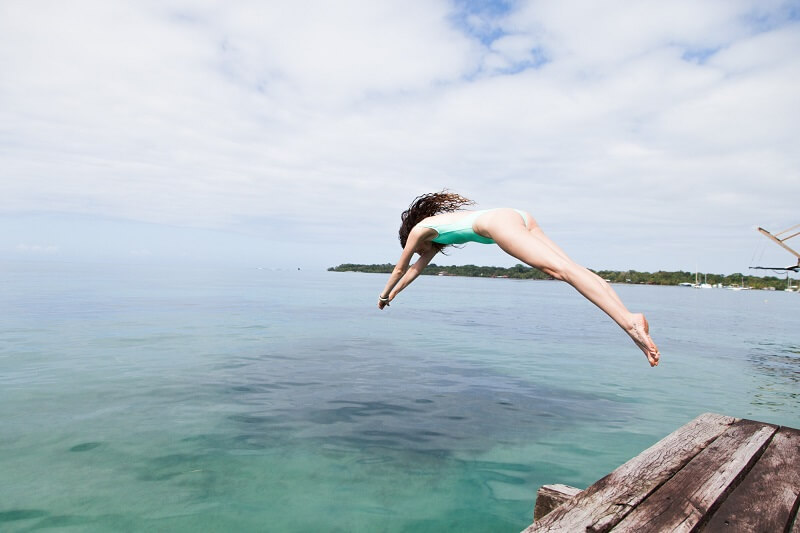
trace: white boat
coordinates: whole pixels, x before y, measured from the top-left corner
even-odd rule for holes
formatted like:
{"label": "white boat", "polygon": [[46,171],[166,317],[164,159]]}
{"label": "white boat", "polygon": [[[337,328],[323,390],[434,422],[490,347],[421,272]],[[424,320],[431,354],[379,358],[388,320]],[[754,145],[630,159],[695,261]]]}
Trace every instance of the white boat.
{"label": "white boat", "polygon": [[696,282],[693,286],[693,288],[704,289],[710,289],[714,287],[711,284],[707,283],[707,274],[704,274],[704,283],[700,284],[701,283],[697,283],[697,271],[696,273]]}

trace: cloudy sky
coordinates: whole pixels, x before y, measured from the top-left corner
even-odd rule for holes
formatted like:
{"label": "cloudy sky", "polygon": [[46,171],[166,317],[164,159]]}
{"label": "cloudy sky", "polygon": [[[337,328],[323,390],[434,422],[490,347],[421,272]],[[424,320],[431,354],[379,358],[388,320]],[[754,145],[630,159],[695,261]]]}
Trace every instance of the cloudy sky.
{"label": "cloudy sky", "polygon": [[[170,262],[222,262],[276,268],[324,268],[344,262],[381,263],[397,260],[399,214],[416,195],[446,187],[476,200],[481,207],[512,206],[527,209],[576,260],[592,268],[739,272],[756,263],[788,265],[794,258],[756,233],[756,225],[776,231],[800,223],[800,3],[768,0],[674,1],[322,1],[75,1],[3,0],[0,4],[0,258],[81,261]],[[472,244],[435,262],[514,265],[495,248]]]}

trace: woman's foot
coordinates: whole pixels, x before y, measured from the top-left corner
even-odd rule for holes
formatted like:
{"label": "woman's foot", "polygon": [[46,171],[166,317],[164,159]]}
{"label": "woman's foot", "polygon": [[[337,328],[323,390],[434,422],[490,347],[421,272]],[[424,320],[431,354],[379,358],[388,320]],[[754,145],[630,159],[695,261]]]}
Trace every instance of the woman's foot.
{"label": "woman's foot", "polygon": [[649,335],[649,325],[643,314],[634,314],[632,326],[627,332],[636,344],[645,354],[651,366],[657,366],[660,358],[660,353],[657,347]]}

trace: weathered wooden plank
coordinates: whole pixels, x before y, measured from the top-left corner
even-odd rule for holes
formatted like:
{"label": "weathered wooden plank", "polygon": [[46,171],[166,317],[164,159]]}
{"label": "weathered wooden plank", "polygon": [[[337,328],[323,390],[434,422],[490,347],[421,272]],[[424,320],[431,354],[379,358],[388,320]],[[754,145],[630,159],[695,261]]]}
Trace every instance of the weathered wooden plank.
{"label": "weathered wooden plank", "polygon": [[581,492],[581,489],[561,484],[555,484],[551,485],[543,485],[537,492],[533,518],[535,522],[551,512],[559,506],[568,501]]}
{"label": "weathered wooden plank", "polygon": [[525,533],[540,532],[589,531],[606,532],[617,523],[650,493],[672,476],[727,429],[736,422],[736,418],[710,413],[705,413],[683,426],[621,466],[582,492],[569,503],[558,508],[526,529]]}
{"label": "weathered wooden plank", "polygon": [[706,514],[732,490],[736,481],[744,477],[765,448],[776,431],[777,426],[746,420],[742,420],[733,425],[668,481],[639,505],[614,528],[614,533],[669,532],[691,532],[703,521]]}
{"label": "weathered wooden plank", "polygon": [[762,456],[743,480],[723,503],[705,527],[703,531],[712,532],[749,531],[782,532],[788,529],[797,510],[795,506],[800,494],[800,431],[792,428],[781,428],[775,435]]}

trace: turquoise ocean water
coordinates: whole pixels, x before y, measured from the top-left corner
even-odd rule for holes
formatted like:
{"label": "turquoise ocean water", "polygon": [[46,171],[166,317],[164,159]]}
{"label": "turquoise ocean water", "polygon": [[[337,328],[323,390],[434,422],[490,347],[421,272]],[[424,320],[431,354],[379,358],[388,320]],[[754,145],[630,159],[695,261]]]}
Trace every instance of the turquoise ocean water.
{"label": "turquoise ocean water", "polygon": [[432,531],[519,531],[530,523],[536,488],[545,483],[562,483],[585,487],[700,413],[710,411],[800,427],[800,295],[786,292],[703,290],[672,287],[614,286],[629,308],[646,312],[664,363],[655,369],[613,323],[567,285],[555,282],[422,276],[382,313],[374,304],[387,276],[370,274],[234,269],[84,266],[53,263],[3,265],[0,278],[0,531]]}

